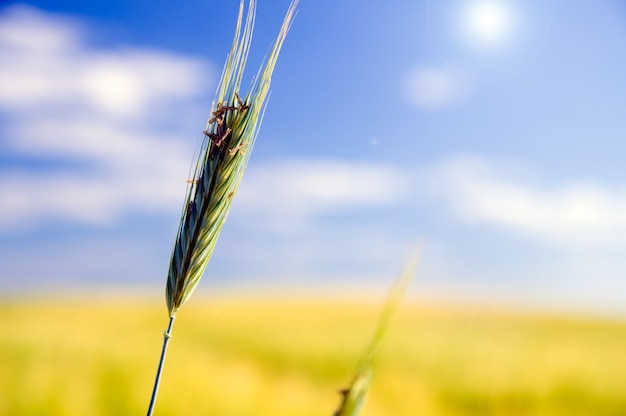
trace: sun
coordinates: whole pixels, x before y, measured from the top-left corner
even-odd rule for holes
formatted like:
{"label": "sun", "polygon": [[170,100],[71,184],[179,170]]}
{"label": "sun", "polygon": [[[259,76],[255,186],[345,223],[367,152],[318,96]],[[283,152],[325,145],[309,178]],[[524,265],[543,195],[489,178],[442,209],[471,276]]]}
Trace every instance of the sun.
{"label": "sun", "polygon": [[483,48],[487,47],[490,48],[502,46],[508,42],[512,36],[514,27],[513,14],[510,6],[503,1],[493,0],[484,0],[482,1],[472,1],[467,3],[465,11],[461,14],[463,21],[462,26],[466,35],[468,40],[475,46]]}
{"label": "sun", "polygon": [[429,0],[426,17],[428,39],[438,59],[451,69],[475,79],[503,79],[514,75],[531,63],[545,44],[551,22],[550,3],[554,0]]}

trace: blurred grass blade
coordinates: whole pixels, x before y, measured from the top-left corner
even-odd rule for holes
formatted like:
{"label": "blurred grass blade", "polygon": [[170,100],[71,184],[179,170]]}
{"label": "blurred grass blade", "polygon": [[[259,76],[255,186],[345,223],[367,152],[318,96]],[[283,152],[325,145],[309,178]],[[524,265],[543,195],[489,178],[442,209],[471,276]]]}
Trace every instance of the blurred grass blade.
{"label": "blurred grass blade", "polygon": [[377,327],[371,340],[359,362],[351,383],[349,387],[341,391],[342,399],[339,409],[334,414],[334,416],[357,416],[360,412],[363,405],[370,386],[376,364],[380,354],[382,343],[384,337],[390,321],[397,308],[399,303],[416,271],[421,250],[421,245],[417,245],[414,253],[407,264],[402,275],[398,278],[388,296],[385,304]]}
{"label": "blurred grass blade", "polygon": [[240,4],[239,14],[234,41],[223,71],[211,114],[204,131],[204,138],[194,170],[188,186],[180,223],[172,252],[166,287],[166,300],[169,313],[172,317],[193,292],[204,272],[216,245],[217,240],[246,167],[260,126],[267,99],[273,71],[282,46],[293,19],[298,0],[292,1],[284,20],[278,36],[269,54],[254,80],[249,92],[243,99],[240,93],[241,82],[250,46],[255,16],[255,0],[250,0],[244,25],[244,0]]}

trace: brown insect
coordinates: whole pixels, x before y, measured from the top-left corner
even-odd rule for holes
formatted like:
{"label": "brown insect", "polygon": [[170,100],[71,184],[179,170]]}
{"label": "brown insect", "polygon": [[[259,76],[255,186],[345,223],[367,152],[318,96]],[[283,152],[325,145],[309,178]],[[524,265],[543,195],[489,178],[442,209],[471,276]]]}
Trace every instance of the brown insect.
{"label": "brown insect", "polygon": [[222,135],[220,135],[216,133],[210,132],[207,130],[203,131],[203,134],[210,138],[214,146],[220,147],[222,143],[226,140],[228,135],[231,133],[231,129],[227,128],[225,132],[224,131]]}
{"label": "brown insect", "polygon": [[218,125],[222,125],[224,121],[227,112],[237,110],[237,108],[232,106],[228,106],[223,103],[224,102],[219,102],[216,110],[212,112],[213,117],[209,120],[209,124],[211,124],[217,122]]}

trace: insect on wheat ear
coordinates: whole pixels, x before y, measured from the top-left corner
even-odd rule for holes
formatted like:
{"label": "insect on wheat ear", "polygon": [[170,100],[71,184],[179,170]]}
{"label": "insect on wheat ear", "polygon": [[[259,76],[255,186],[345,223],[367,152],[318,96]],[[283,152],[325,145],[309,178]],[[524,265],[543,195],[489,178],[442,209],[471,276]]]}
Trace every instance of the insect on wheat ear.
{"label": "insect on wheat ear", "polygon": [[231,130],[232,129],[228,128],[220,134],[207,131],[203,131],[203,134],[211,139],[211,142],[213,146],[220,147],[228,138],[228,136],[231,132]]}
{"label": "insect on wheat ear", "polygon": [[236,107],[228,106],[223,102],[219,102],[216,110],[211,113],[213,117],[209,120],[209,124],[217,123],[220,127],[224,122],[224,120],[228,111],[231,110],[236,110]]}

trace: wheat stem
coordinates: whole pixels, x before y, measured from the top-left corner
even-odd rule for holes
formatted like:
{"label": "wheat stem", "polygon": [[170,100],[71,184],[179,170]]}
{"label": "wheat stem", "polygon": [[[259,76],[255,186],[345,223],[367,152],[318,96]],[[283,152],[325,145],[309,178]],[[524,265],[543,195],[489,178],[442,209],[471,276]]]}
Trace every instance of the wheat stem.
{"label": "wheat stem", "polygon": [[147,416],[152,416],[160,383],[163,366],[165,359],[167,348],[171,337],[171,333],[175,317],[175,315],[171,315],[169,321],[167,329],[164,333],[164,337],[162,349],[157,371],[154,385],[149,406]]}

